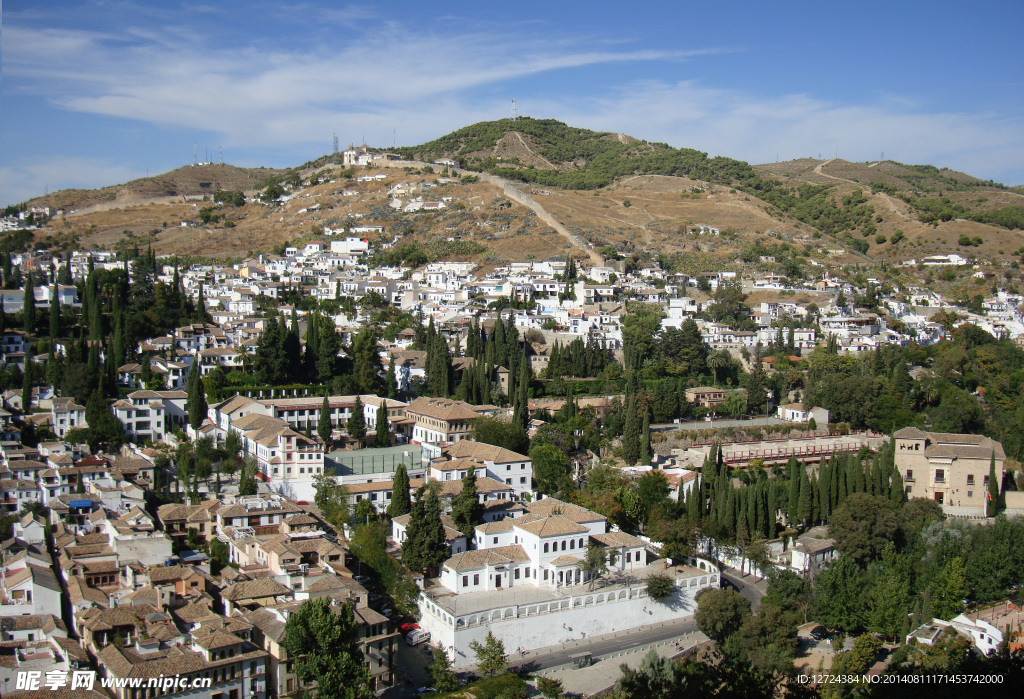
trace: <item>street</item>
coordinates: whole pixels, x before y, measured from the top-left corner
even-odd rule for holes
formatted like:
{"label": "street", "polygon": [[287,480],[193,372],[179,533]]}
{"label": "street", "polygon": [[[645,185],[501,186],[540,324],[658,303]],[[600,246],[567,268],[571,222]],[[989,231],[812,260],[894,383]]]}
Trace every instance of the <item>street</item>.
{"label": "street", "polygon": [[767,585],[767,580],[756,581],[754,576],[741,577],[734,573],[730,573],[722,572],[723,587],[727,587],[737,590],[741,596],[750,601],[752,611],[756,611],[760,604],[761,600],[766,593]]}

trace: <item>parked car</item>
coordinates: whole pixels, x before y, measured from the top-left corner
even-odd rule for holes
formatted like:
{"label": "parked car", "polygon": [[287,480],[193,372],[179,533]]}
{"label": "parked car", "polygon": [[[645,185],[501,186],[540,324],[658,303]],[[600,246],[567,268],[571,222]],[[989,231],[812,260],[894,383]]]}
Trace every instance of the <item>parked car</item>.
{"label": "parked car", "polygon": [[309,502],[305,500],[298,500],[300,501],[296,501],[296,505],[302,506],[307,505],[309,505]]}
{"label": "parked car", "polygon": [[419,629],[418,624],[409,622],[405,622],[407,623],[402,623],[399,627],[399,631],[404,634],[414,630]]}
{"label": "parked car", "polygon": [[825,628],[821,626],[817,626],[810,631],[810,636],[814,639],[819,641],[828,638],[828,634]]}
{"label": "parked car", "polygon": [[406,641],[408,645],[415,646],[427,641],[430,639],[430,633],[421,629],[417,629],[410,632],[406,635]]}
{"label": "parked car", "polygon": [[362,585],[364,585],[370,582],[370,577],[363,575],[356,575],[353,579]]}

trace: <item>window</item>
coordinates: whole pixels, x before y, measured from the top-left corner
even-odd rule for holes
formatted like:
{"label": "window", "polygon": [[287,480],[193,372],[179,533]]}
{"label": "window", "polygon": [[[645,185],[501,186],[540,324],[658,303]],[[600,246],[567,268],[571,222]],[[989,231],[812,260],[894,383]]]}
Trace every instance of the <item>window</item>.
{"label": "window", "polygon": [[967,496],[968,498],[972,498],[973,496],[973,491],[969,491],[971,490],[967,491]]}
{"label": "window", "polygon": [[543,551],[544,553],[548,553],[549,551],[549,543],[545,542],[543,547]]}
{"label": "window", "polygon": [[989,476],[987,475],[986,474],[983,478],[983,484],[984,486],[988,486],[989,480]]}
{"label": "window", "polygon": [[479,574],[474,574],[473,579],[473,584],[475,585],[479,585]]}
{"label": "window", "polygon": [[564,539],[561,543],[561,550],[565,551],[567,547],[567,543]]}
{"label": "window", "polygon": [[505,480],[505,484],[508,485],[512,485],[512,479],[510,478],[506,478]]}
{"label": "window", "polygon": [[462,575],[462,583],[463,587],[469,586],[468,585],[468,575],[464,575],[463,577]]}
{"label": "window", "polygon": [[549,572],[546,568],[543,573],[543,580],[546,581],[548,580],[549,574]]}
{"label": "window", "polygon": [[569,548],[572,550],[576,549],[575,548],[575,540],[572,540],[571,539]]}
{"label": "window", "polygon": [[526,483],[526,477],[521,477],[520,479],[520,483],[521,485]]}
{"label": "window", "polygon": [[631,561],[631,552],[627,552],[625,555],[625,561],[626,563],[630,563]]}
{"label": "window", "polygon": [[515,567],[514,572],[514,579],[518,580],[519,578],[520,580],[520,569]]}
{"label": "window", "polygon": [[913,470],[907,468],[906,473],[904,480],[907,481],[913,481],[914,479],[913,474]]}
{"label": "window", "polygon": [[944,469],[935,469],[935,483],[945,483],[944,473]]}
{"label": "window", "polygon": [[492,539],[492,543],[495,544],[499,543],[498,542],[498,537],[493,537]]}
{"label": "window", "polygon": [[509,471],[511,470],[511,465],[507,465],[506,470]]}
{"label": "window", "polygon": [[966,485],[971,486],[975,485],[974,484],[974,475],[972,474],[968,474],[967,476]]}

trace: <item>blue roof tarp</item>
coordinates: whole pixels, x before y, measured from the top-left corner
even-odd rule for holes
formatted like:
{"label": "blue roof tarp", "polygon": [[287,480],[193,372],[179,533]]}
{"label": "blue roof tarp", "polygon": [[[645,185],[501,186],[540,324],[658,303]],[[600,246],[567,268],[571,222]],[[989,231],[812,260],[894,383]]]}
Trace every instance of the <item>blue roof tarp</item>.
{"label": "blue roof tarp", "polygon": [[93,505],[93,501],[88,499],[84,500],[73,500],[69,502],[69,506],[75,508],[91,508]]}

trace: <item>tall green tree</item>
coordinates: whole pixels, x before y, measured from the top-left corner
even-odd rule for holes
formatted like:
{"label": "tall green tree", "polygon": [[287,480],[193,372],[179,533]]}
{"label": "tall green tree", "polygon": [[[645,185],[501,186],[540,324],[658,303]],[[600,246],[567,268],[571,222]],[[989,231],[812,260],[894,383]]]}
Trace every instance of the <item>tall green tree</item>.
{"label": "tall green tree", "polygon": [[190,369],[186,386],[187,393],[186,408],[190,426],[194,429],[198,429],[206,418],[208,407],[205,394],[205,388],[201,373],[198,354],[197,354]]}
{"label": "tall green tree", "polygon": [[362,400],[358,394],[355,399],[351,414],[346,423],[346,431],[349,438],[356,440],[360,440],[364,438],[366,433],[366,426]]}
{"label": "tall green tree", "polygon": [[883,634],[886,638],[895,638],[899,635],[905,619],[910,610],[911,566],[909,559],[902,554],[896,552],[894,545],[890,542],[883,551],[880,569],[875,576],[867,595],[870,609],[868,616],[868,627],[871,631]]}
{"label": "tall green tree", "polygon": [[314,500],[327,522],[338,530],[349,520],[349,510],[348,495],[344,486],[340,485],[337,481],[336,475],[332,472],[326,470],[313,478],[313,485],[315,493]]}
{"label": "tall green tree", "polygon": [[962,557],[956,556],[951,559],[936,576],[931,586],[934,611],[935,616],[947,620],[951,619],[963,611],[964,606],[962,600],[967,597],[970,588],[967,577],[967,569]]}
{"label": "tall green tree", "polygon": [[410,484],[407,470],[404,463],[400,463],[396,469],[393,480],[392,497],[387,513],[392,518],[400,516],[409,513],[411,509]]}
{"label": "tall green tree", "polygon": [[855,564],[864,566],[870,561],[879,558],[886,545],[894,539],[899,527],[896,510],[890,499],[879,496],[872,496],[865,493],[854,493],[834,513],[829,524],[829,535],[836,540],[836,548],[846,557],[850,558]]}
{"label": "tall green tree", "polygon": [[333,427],[331,421],[331,410],[328,395],[325,393],[323,401],[318,419],[317,430],[318,435],[325,445],[329,445],[332,437]]}
{"label": "tall green tree", "polygon": [[750,613],[750,602],[733,590],[729,589],[708,589],[701,592],[697,597],[698,607],[694,617],[697,625],[701,632],[717,643],[721,644],[730,636],[739,630],[744,620]]}
{"label": "tall green tree", "polygon": [[390,446],[390,439],[388,415],[387,402],[387,398],[381,398],[376,415],[376,432],[375,445],[379,448],[385,448]]}
{"label": "tall green tree", "polygon": [[49,323],[50,357],[54,358],[54,348],[61,331],[61,315],[58,291],[59,287],[55,282],[52,288],[52,295],[49,308]]}
{"label": "tall green tree", "polygon": [[999,494],[1000,495],[995,464],[995,454],[993,450],[990,462],[990,467],[988,479],[987,494],[986,513],[988,517],[994,517],[998,509]]}
{"label": "tall green tree", "polygon": [[569,471],[569,458],[563,450],[552,444],[539,444],[531,447],[529,455],[533,463],[533,476],[538,490],[542,493],[552,495],[558,492],[567,482]]}
{"label": "tall green tree", "polygon": [[451,514],[456,526],[469,540],[473,540],[475,533],[475,527],[483,522],[483,506],[480,502],[477,490],[477,480],[475,468],[471,466],[462,480],[462,488],[459,494],[451,502]]}
{"label": "tall green tree", "polygon": [[817,619],[830,629],[843,631],[849,633],[865,628],[867,607],[864,598],[864,575],[851,557],[842,554],[838,559],[818,575],[815,585],[814,602],[814,611]]}
{"label": "tall green tree", "polygon": [[483,644],[476,641],[470,642],[470,647],[476,655],[478,669],[484,677],[494,677],[505,673],[508,666],[508,662],[503,642],[495,637],[489,630]]}
{"label": "tall green tree", "polygon": [[642,426],[637,403],[638,397],[634,395],[627,400],[626,417],[622,437],[622,453],[623,459],[627,465],[632,466],[636,464],[640,457],[640,443]]}
{"label": "tall green tree", "polygon": [[334,607],[329,597],[304,601],[287,619],[282,643],[290,658],[294,659],[294,673],[304,683],[316,682],[316,696],[320,699],[369,699],[373,697],[368,670],[358,644],[359,626],[355,619],[353,603],[349,602]]}
{"label": "tall green tree", "polygon": [[36,320],[35,291],[33,275],[29,273],[26,278],[25,283],[23,301],[23,308],[24,330],[27,335],[34,335]]}

